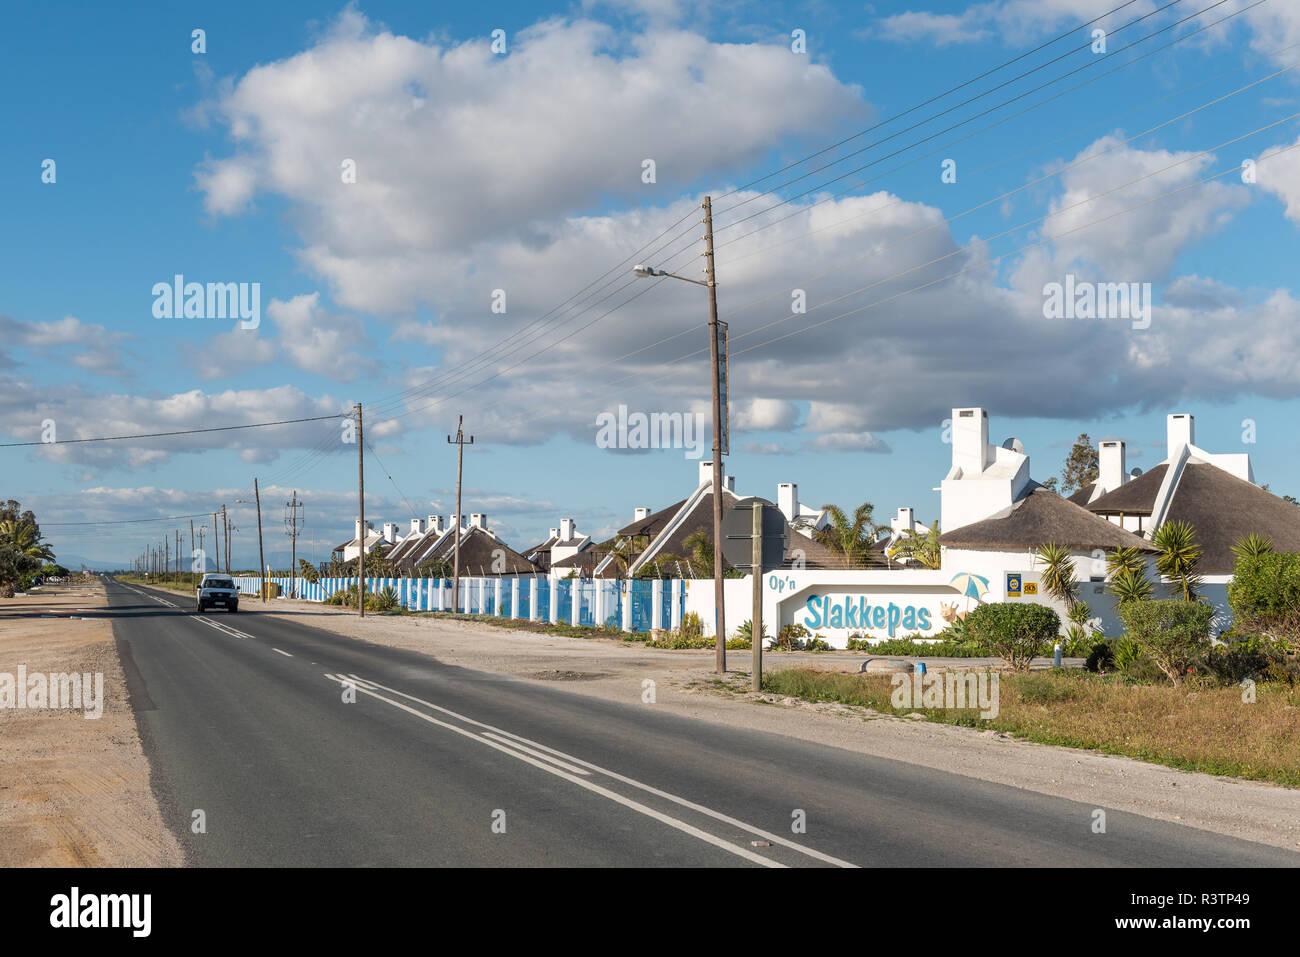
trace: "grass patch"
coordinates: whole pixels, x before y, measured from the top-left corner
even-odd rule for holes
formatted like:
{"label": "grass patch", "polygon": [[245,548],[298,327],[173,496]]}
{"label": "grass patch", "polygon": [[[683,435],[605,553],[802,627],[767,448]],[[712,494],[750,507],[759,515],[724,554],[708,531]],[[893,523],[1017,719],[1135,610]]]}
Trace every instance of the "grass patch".
{"label": "grass patch", "polygon": [[831,701],[873,709],[888,714],[918,713],[930,721],[994,730],[1035,742],[1093,750],[1183,769],[1300,787],[1300,690],[1283,684],[1258,684],[1256,703],[1244,704],[1240,688],[1203,686],[1180,689],[1161,684],[1137,684],[1072,670],[1000,676],[999,714],[994,719],[981,719],[976,710],[895,710],[891,702],[891,676],[830,673],[808,669],[785,669],[764,674],[764,691],[814,701]]}

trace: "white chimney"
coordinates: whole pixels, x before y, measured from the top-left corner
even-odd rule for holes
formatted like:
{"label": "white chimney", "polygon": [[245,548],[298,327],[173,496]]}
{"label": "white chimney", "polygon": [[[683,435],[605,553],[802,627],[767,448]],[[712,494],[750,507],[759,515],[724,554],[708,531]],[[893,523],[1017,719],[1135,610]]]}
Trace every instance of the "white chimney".
{"label": "white chimney", "polygon": [[551,539],[559,539],[559,528],[553,527],[548,531],[550,532],[549,537]]}
{"label": "white chimney", "polygon": [[429,515],[427,521],[427,527],[430,533],[440,535],[446,532],[447,528],[446,522],[441,515]]}
{"label": "white chimney", "polygon": [[634,509],[634,521],[640,521],[648,518],[651,513],[650,507],[638,507]]}
{"label": "white chimney", "polygon": [[915,532],[915,526],[914,509],[911,507],[899,507],[895,518],[891,520],[891,529],[896,534],[900,534],[904,532]]}
{"label": "white chimney", "polygon": [[794,523],[798,517],[799,506],[797,484],[791,483],[779,483],[778,487],[777,502],[779,508],[788,523]]}
{"label": "white chimney", "polygon": [[983,473],[990,463],[988,438],[989,426],[987,411],[982,408],[953,409],[952,420],[952,465],[960,469],[963,477],[977,476]]}
{"label": "white chimney", "polygon": [[712,482],[712,460],[709,461],[701,461],[699,464],[699,476],[698,485],[702,486]]}
{"label": "white chimney", "polygon": [[485,529],[487,524],[486,519],[486,515],[483,513],[471,513],[469,526]]}
{"label": "white chimney", "polygon": [[1174,459],[1180,445],[1195,445],[1194,424],[1194,416],[1187,414],[1172,414],[1167,416],[1167,454],[1170,461]]}
{"label": "white chimney", "polygon": [[425,519],[413,518],[410,525],[410,535],[417,535],[422,534],[425,530]]}
{"label": "white chimney", "polygon": [[723,480],[723,489],[734,493],[735,489],[735,477],[730,475],[724,475]]}
{"label": "white chimney", "polygon": [[[361,540],[361,523],[360,519],[354,520],[354,538],[359,541]],[[366,525],[368,530],[373,530],[373,522],[367,520]]]}
{"label": "white chimney", "polygon": [[571,541],[575,536],[575,524],[573,519],[562,519],[560,529],[560,538],[564,541]]}
{"label": "white chimney", "polygon": [[382,539],[387,543],[391,544],[396,543],[398,531],[398,525],[393,522],[388,522],[383,525]]}
{"label": "white chimney", "polygon": [[1109,440],[1099,443],[1099,459],[1098,484],[1102,493],[1108,492],[1118,488],[1129,478],[1126,472],[1126,444],[1119,440]]}

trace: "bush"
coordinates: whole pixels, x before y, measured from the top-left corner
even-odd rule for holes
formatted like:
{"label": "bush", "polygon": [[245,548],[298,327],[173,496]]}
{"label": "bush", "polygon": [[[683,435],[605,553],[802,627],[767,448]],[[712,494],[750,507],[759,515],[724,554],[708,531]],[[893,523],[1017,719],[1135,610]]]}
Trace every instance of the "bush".
{"label": "bush", "polygon": [[1269,552],[1253,554],[1244,551],[1235,566],[1233,580],[1228,584],[1227,595],[1234,618],[1234,629],[1244,634],[1255,634],[1283,640],[1293,650],[1300,648],[1300,552]]}
{"label": "bush", "polygon": [[1060,620],[1055,611],[1038,603],[985,603],[972,611],[965,620],[965,632],[990,653],[1005,660],[1016,671],[1027,671],[1033,658],[1045,654],[1050,648],[1060,630]]}
{"label": "bush", "polygon": [[801,650],[804,645],[803,639],[812,635],[808,628],[801,624],[793,623],[782,627],[779,631],[777,637],[773,643],[771,648],[785,650]]}
{"label": "bush", "polygon": [[694,612],[688,612],[683,615],[679,631],[680,635],[689,640],[697,640],[703,637],[703,623],[698,613]]}
{"label": "bush", "polygon": [[1212,648],[1204,659],[1205,669],[1216,679],[1226,685],[1235,685],[1247,678],[1257,680],[1269,680],[1276,666],[1280,666],[1280,673],[1285,673],[1287,660],[1286,649],[1281,643],[1266,638],[1247,637],[1229,641]]}
{"label": "bush", "polygon": [[1181,685],[1189,668],[1210,651],[1209,627],[1214,613],[1213,606],[1204,602],[1169,599],[1126,603],[1118,610],[1128,630],[1128,636],[1138,647],[1173,684]]}
{"label": "bush", "polygon": [[[738,640],[743,642],[742,647],[751,647],[753,625],[751,620],[747,620],[738,627],[736,635],[727,643],[730,648],[730,641]],[[767,634],[766,628],[764,628],[761,637],[764,641],[771,640],[771,636]]]}

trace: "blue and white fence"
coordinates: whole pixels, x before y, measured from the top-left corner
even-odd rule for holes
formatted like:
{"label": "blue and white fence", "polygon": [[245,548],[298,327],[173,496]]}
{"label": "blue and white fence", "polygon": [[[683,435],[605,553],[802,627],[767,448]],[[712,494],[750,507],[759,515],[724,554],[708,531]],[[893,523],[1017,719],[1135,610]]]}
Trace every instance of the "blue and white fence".
{"label": "blue and white fence", "polygon": [[[630,632],[679,628],[686,605],[686,584],[681,580],[552,579],[536,576],[461,577],[459,594],[453,604],[451,579],[366,578],[366,592],[375,594],[391,587],[402,607],[414,611],[445,611],[578,625],[599,626]],[[357,577],[322,578],[313,584],[302,578],[271,577],[266,580],[279,585],[281,595],[321,603],[340,590],[356,590]],[[235,576],[241,594],[258,596],[261,580],[255,576]]]}

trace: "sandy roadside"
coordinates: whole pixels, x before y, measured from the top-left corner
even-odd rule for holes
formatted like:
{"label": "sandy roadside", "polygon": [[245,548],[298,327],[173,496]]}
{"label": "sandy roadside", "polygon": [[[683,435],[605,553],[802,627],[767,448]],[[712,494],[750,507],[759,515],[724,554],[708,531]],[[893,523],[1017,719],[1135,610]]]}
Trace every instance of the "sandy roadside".
{"label": "sandy roadside", "polygon": [[[103,716],[88,720],[82,711],[37,711],[0,709],[0,866],[180,866],[183,853],[164,823],[150,787],[149,768],[140,743],[108,617],[73,618],[83,609],[90,615],[105,615],[106,601],[102,582],[48,587],[19,598],[0,601],[0,672],[16,675],[21,664],[29,673],[103,673]],[[39,617],[42,612],[61,617]]]}
{"label": "sandy roadside", "polygon": [[[419,651],[451,665],[561,684],[566,691],[640,705],[644,679],[656,682],[656,707],[700,720],[768,732],[1009,785],[1114,811],[1134,813],[1292,850],[1300,850],[1300,790],[1151,765],[1133,759],[1015,740],[995,733],[881,715],[850,707],[718,692],[713,686],[712,651],[665,651],[609,639],[578,639],[511,630],[473,622],[371,615],[363,619],[342,610],[313,603],[277,600],[264,613],[255,598],[248,601],[248,610],[288,618],[350,638]],[[766,655],[765,668],[806,665],[857,672],[865,656],[840,653],[814,656]],[[750,652],[729,652],[730,667],[749,672]]]}

